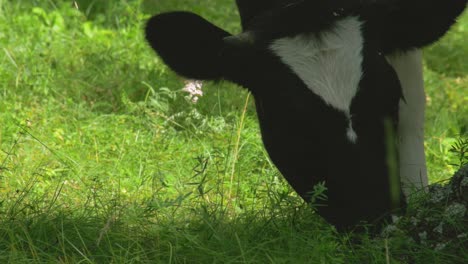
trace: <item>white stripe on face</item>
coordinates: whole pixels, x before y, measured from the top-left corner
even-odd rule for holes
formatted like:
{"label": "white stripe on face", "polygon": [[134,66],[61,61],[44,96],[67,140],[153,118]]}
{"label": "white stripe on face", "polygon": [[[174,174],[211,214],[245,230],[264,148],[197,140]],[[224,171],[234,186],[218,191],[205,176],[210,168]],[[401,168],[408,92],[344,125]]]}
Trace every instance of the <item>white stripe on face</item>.
{"label": "white stripe on face", "polygon": [[[293,70],[312,92],[319,96],[329,105],[341,111],[350,117],[350,109],[351,103],[359,88],[359,84],[362,77],[362,60],[363,38],[361,30],[362,23],[355,17],[349,17],[336,22],[334,30],[321,33],[319,37],[313,34],[303,34],[293,37],[282,38],[274,41],[271,45],[270,48],[281,60]],[[355,142],[357,137],[350,124],[347,134],[350,141]]]}

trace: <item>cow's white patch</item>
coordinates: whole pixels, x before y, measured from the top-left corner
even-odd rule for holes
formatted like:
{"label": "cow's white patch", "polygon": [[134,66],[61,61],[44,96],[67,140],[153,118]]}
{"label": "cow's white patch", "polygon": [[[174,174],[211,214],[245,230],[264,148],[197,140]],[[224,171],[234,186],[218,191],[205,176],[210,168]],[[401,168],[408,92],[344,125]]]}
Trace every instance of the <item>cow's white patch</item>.
{"label": "cow's white patch", "polygon": [[[283,38],[276,40],[271,44],[270,49],[303,80],[309,89],[319,96],[329,105],[343,112],[349,117],[350,115],[350,107],[352,100],[357,93],[362,75],[362,60],[363,39],[361,29],[362,23],[355,17],[349,17],[336,22],[334,30],[321,33],[319,38],[313,34],[303,34],[293,37]],[[353,129],[351,121],[346,134],[351,142],[356,142],[357,136]]]}
{"label": "cow's white patch", "polygon": [[402,88],[405,101],[400,101],[399,114],[399,121],[398,130],[399,140],[400,174],[403,190],[407,197],[416,191],[428,185],[428,180],[424,147],[424,131],[425,109],[425,102],[426,98],[424,90],[422,59],[422,52],[419,50],[414,50],[409,52],[400,54],[394,54],[387,57],[388,61],[394,68],[399,78]]}
{"label": "cow's white patch", "polygon": [[352,127],[352,123],[350,120],[347,130],[346,134],[348,138],[352,143],[356,143],[357,142],[357,138],[358,138],[356,133]]}

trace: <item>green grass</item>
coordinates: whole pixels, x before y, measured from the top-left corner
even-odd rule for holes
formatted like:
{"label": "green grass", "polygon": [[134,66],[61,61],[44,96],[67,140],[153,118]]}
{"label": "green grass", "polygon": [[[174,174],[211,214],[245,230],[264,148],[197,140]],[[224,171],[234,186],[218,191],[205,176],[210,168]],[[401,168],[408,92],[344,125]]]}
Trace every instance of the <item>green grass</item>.
{"label": "green grass", "polygon": [[[401,238],[383,239],[365,238],[361,244],[351,243],[352,237],[338,235],[295,195],[269,160],[260,140],[253,102],[244,91],[228,83],[205,83],[204,95],[196,105],[185,99],[182,80],[166,68],[145,43],[142,36],[142,24],[151,14],[176,9],[194,10],[233,32],[239,32],[239,23],[233,1],[226,0],[192,1],[187,0],[131,1],[77,1],[80,10],[73,9],[72,1],[0,1],[0,263],[292,263],[388,263],[404,263],[410,255],[416,263],[462,263],[466,253],[463,248],[438,251]],[[425,49],[425,71],[428,99],[426,147],[432,183],[449,178],[456,169],[457,156],[449,151],[453,143],[468,133],[468,63],[468,15],[465,14],[455,28],[438,44]]]}

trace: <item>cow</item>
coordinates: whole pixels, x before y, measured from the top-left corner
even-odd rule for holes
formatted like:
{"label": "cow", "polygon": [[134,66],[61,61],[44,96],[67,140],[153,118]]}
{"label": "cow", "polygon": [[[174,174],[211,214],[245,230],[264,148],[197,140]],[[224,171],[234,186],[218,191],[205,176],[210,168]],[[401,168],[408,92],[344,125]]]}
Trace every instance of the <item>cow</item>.
{"label": "cow", "polygon": [[467,0],[334,0],[236,0],[242,27],[242,34],[233,35],[191,12],[178,11],[159,14],[148,19],[145,30],[147,42],[173,71],[187,78],[201,80],[227,80],[246,88],[254,97],[263,143],[272,161],[295,191],[306,201],[310,201],[314,185],[325,182],[327,200],[324,206],[316,207],[317,213],[340,230],[348,230],[364,222],[379,223],[388,218],[390,213],[405,207],[406,202],[401,183],[427,185],[423,144],[424,97],[420,49],[442,37],[466,6]]}

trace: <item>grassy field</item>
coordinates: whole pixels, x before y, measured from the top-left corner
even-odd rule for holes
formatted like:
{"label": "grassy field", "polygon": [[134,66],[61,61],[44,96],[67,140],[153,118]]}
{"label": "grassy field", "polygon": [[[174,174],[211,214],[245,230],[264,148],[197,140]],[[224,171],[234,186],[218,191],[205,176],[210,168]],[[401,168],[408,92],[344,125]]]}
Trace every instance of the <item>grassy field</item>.
{"label": "grassy field", "polygon": [[[204,83],[204,94],[195,105],[183,91],[184,81],[168,70],[145,43],[142,34],[143,23],[151,14],[174,9],[194,10],[232,32],[239,32],[239,23],[233,0],[155,0],[77,1],[77,6],[70,1],[0,1],[0,263],[426,263],[463,263],[468,255],[467,249],[459,246],[438,249],[401,237],[371,239],[365,236],[360,244],[352,243],[353,235],[339,235],[295,195],[269,160],[260,140],[253,102],[246,92],[228,83]],[[447,179],[455,172],[461,155],[450,151],[455,141],[468,137],[468,14],[465,14],[449,34],[437,44],[425,49],[425,78],[428,95],[426,148],[431,183]]]}

